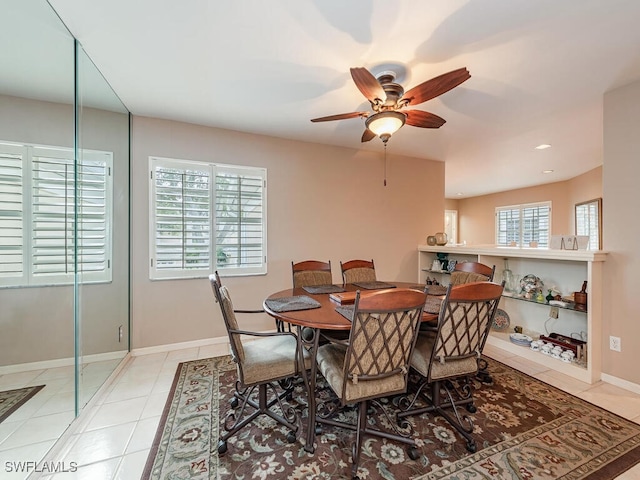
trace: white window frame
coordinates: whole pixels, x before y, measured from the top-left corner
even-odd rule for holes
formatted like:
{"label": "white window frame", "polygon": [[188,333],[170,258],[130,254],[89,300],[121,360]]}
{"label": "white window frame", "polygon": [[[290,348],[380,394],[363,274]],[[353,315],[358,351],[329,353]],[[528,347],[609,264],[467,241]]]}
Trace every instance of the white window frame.
{"label": "white window frame", "polygon": [[[525,204],[495,207],[495,244],[498,246],[510,246],[527,247],[535,245],[542,248],[549,247],[549,243],[551,235],[552,205],[550,201]],[[535,210],[547,208],[547,215],[542,218],[543,225],[537,224],[535,229],[527,228],[524,220],[527,215],[534,214]],[[517,222],[517,227],[509,225],[508,215],[511,221]],[[545,229],[544,222],[548,223]],[[534,245],[530,242],[536,242]]]}
{"label": "white window frame", "polygon": [[[107,283],[112,281],[112,240],[113,156],[112,152],[80,150],[81,162],[75,163],[73,149],[69,148],[7,142],[0,142],[0,152],[5,156],[21,160],[21,178],[13,180],[14,193],[10,201],[19,200],[21,213],[19,232],[15,219],[12,223],[9,218],[16,215],[16,211],[10,212],[5,208],[4,212],[0,211],[0,244],[6,243],[10,235],[14,239],[13,244],[3,252],[0,247],[0,262],[6,261],[7,257],[1,258],[2,253],[17,252],[16,247],[20,248],[19,258],[15,263],[18,270],[9,272],[0,268],[0,287],[19,287],[69,285],[73,284],[77,273],[80,283]],[[63,181],[60,170],[51,170],[45,174],[41,167],[46,164],[60,166],[69,164],[71,173]],[[80,177],[82,193],[87,192],[86,201],[75,202],[75,181]],[[0,179],[0,210],[9,187]],[[82,178],[85,165],[88,171],[94,166],[104,171],[104,176],[88,173]],[[77,233],[74,224],[76,214],[79,218]],[[79,256],[77,260],[78,271],[74,272],[76,252]],[[42,183],[38,184],[38,175],[42,175]],[[39,187],[48,193],[43,197]],[[20,194],[16,195],[16,187],[20,188]],[[47,195],[54,201],[47,203]],[[65,226],[61,231],[58,227],[61,223]],[[63,217],[63,221],[53,222]],[[66,259],[60,261],[61,254]],[[76,165],[81,167],[76,171]]]}
{"label": "white window frame", "polygon": [[[229,276],[263,275],[267,273],[267,173],[265,168],[212,163],[198,161],[149,156],[149,203],[150,207],[149,222],[149,279],[154,280],[204,278],[216,270],[220,273]],[[215,212],[222,206],[222,194],[224,190],[217,188],[216,180],[225,175],[229,175],[253,182],[259,189],[258,210],[257,217],[246,216],[247,222],[240,222],[241,227],[238,235],[247,238],[247,226],[253,226],[258,236],[258,243],[254,246],[258,253],[249,259],[247,255],[254,249],[238,247],[240,240],[223,243],[219,237],[220,230],[217,226],[223,218]],[[198,172],[199,182],[189,182],[194,185],[207,183],[209,191],[202,191],[201,202],[190,202],[191,208],[181,198],[175,202],[175,206],[180,208],[177,219],[182,226],[175,240],[175,254],[171,254],[166,240],[172,240],[162,232],[171,232],[165,227],[170,216],[164,211],[158,211],[158,200],[163,193],[158,187],[157,176],[161,170],[175,170],[177,174],[189,172]],[[206,228],[203,222],[197,222],[197,215],[193,222],[185,222],[188,212],[205,213],[204,210],[192,210],[205,201],[209,202],[206,209]],[[188,267],[186,262],[188,256],[201,258],[201,262],[193,262],[193,267]],[[208,244],[206,249],[197,247],[197,238],[206,239]],[[239,250],[243,258],[235,256],[231,253],[223,254]],[[172,186],[163,192],[171,195]],[[194,231],[201,234],[194,237]],[[227,262],[229,257],[232,263]],[[234,257],[237,263],[233,264]],[[248,210],[245,215],[252,212]]]}

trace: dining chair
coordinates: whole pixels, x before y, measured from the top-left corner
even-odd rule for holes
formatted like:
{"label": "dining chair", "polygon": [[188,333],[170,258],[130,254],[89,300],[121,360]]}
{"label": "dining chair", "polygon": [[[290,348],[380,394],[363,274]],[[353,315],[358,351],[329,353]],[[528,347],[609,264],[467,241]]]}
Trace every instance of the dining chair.
{"label": "dining chair", "polygon": [[495,264],[491,267],[479,262],[460,262],[455,265],[453,272],[451,274],[450,284],[453,285],[483,281],[492,281],[495,273]]}
{"label": "dining chair", "polygon": [[[344,314],[352,321],[348,344],[328,343],[319,347],[316,357],[318,368],[337,397],[338,405],[323,404],[318,414],[317,422],[356,431],[352,455],[352,477],[356,478],[363,439],[366,434],[397,441],[409,445],[408,455],[415,460],[419,456],[415,441],[410,437],[410,433],[403,433],[391,422],[394,432],[375,429],[368,421],[367,414],[370,405],[385,409],[376,399],[406,392],[409,364],[426,295],[418,290],[399,288],[391,290],[382,290],[361,297],[357,291],[353,310],[346,309]],[[353,424],[331,418],[349,404],[357,404],[357,422]]]}
{"label": "dining chair", "polygon": [[[219,454],[224,454],[227,450],[227,440],[259,416],[266,415],[290,430],[286,440],[291,443],[296,440],[298,429],[296,422],[298,415],[293,408],[285,404],[282,400],[291,398],[294,384],[294,377],[311,366],[311,359],[306,349],[302,350],[304,364],[301,368],[297,339],[294,334],[289,332],[266,333],[243,330],[239,328],[236,313],[259,313],[263,310],[234,310],[231,298],[227,287],[222,285],[217,271],[208,277],[220,308],[230,342],[232,358],[237,367],[237,381],[231,404],[232,411],[227,415],[223,425],[226,432],[220,438],[217,449]],[[242,342],[242,336],[251,336],[257,338],[247,343]],[[253,407],[253,412],[245,414],[246,407]],[[272,408],[275,404],[281,413]],[[235,412],[239,405],[241,410]]]}
{"label": "dining chair", "polygon": [[[473,421],[469,416],[460,414],[458,407],[464,405],[469,412],[475,412],[472,377],[478,372],[478,362],[503,291],[503,285],[490,282],[475,282],[456,286],[449,286],[439,316],[438,325],[435,335],[419,335],[411,359],[411,366],[420,376],[421,380],[412,399],[408,397],[403,398],[399,405],[404,405],[402,412],[397,415],[399,419],[428,412],[434,412],[444,417],[466,440],[466,449],[474,453],[477,445],[471,434],[473,430]],[[427,406],[418,406],[419,399],[426,401]],[[453,416],[449,414],[448,409],[453,410]]]}
{"label": "dining chair", "polygon": [[330,285],[332,284],[331,261],[326,262],[315,260],[307,260],[296,263],[292,262],[292,268],[293,286],[294,288],[310,286]]}
{"label": "dining chair", "polygon": [[[454,270],[451,274],[451,285],[458,285],[475,282],[484,281],[492,282],[495,272],[495,265],[491,266],[478,262],[460,262],[455,265]],[[488,363],[482,358],[478,358],[479,369],[476,375],[481,382],[488,384],[492,383],[492,378],[488,371]]]}
{"label": "dining chair", "polygon": [[345,262],[340,262],[343,281],[346,284],[351,283],[351,284],[359,282],[376,282],[376,276],[373,258],[371,261],[365,260],[352,260]]}

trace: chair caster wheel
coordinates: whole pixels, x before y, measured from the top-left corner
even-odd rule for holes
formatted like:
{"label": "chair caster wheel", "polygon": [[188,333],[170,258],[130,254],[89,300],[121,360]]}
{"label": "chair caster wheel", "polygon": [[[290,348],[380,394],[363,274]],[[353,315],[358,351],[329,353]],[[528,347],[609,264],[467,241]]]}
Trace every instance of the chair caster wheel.
{"label": "chair caster wheel", "polygon": [[230,401],[230,406],[234,409],[238,407],[239,403],[238,399],[235,397],[233,397]]}
{"label": "chair caster wheel", "polygon": [[296,440],[296,433],[291,431],[288,433],[286,438],[288,443],[294,443]]}
{"label": "chair caster wheel", "polygon": [[477,449],[476,443],[471,441],[466,443],[466,448],[470,453],[475,453]]}
{"label": "chair caster wheel", "polygon": [[470,403],[466,405],[466,410],[471,413],[476,413],[477,409],[477,408],[474,403]]}
{"label": "chair caster wheel", "polygon": [[420,458],[420,454],[417,448],[413,447],[410,447],[408,450],[408,455],[410,459],[415,461],[416,460],[419,458]]}
{"label": "chair caster wheel", "polygon": [[219,454],[221,455],[227,452],[227,442],[225,441],[219,441],[217,449]]}

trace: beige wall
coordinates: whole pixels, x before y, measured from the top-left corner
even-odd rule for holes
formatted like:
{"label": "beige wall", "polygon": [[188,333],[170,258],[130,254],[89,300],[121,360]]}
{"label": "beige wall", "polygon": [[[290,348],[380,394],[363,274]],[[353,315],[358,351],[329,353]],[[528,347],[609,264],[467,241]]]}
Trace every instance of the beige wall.
{"label": "beige wall", "polygon": [[[607,93],[604,98],[604,111],[603,240],[605,249],[610,252],[604,266],[604,310],[602,339],[603,357],[603,372],[640,385],[640,370],[638,366],[638,353],[640,349],[640,296],[638,292],[638,273],[640,269],[640,256],[638,249],[640,234],[640,224],[638,220],[638,186],[640,182],[640,135],[640,81]],[[609,351],[609,335],[621,337],[621,353]]]}
{"label": "beige wall", "polygon": [[447,201],[457,203],[459,227],[459,242],[466,241],[468,245],[495,244],[495,207],[547,201],[552,201],[552,215],[551,234],[574,234],[574,204],[581,202],[602,197],[602,166],[570,180],[487,195],[452,201]]}
{"label": "beige wall", "polygon": [[[149,251],[149,223],[148,156],[154,156],[267,167],[268,180],[268,275],[222,279],[229,285],[237,308],[258,308],[269,293],[291,287],[291,260],[319,259],[332,261],[334,282],[340,282],[339,261],[353,258],[374,259],[378,277],[386,280],[417,281],[417,245],[425,242],[426,235],[442,229],[444,204],[444,163],[397,156],[388,152],[387,187],[383,186],[383,151],[381,143],[378,153],[292,141],[142,117],[133,117],[132,194],[132,285],[133,289],[132,348],[139,348],[223,336],[225,331],[207,279],[150,282],[148,273]],[[262,317],[249,323],[256,328],[273,328],[271,319]],[[430,192],[427,203],[424,191],[427,184]]]}

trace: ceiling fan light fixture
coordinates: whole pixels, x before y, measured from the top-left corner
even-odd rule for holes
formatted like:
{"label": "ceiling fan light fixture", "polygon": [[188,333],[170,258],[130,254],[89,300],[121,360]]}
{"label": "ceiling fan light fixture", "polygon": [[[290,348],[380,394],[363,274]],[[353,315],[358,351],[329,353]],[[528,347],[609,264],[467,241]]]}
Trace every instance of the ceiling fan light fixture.
{"label": "ceiling fan light fixture", "polygon": [[374,114],[368,117],[365,122],[366,127],[378,136],[379,136],[384,143],[397,131],[405,124],[406,116],[402,113],[395,111],[382,111]]}

